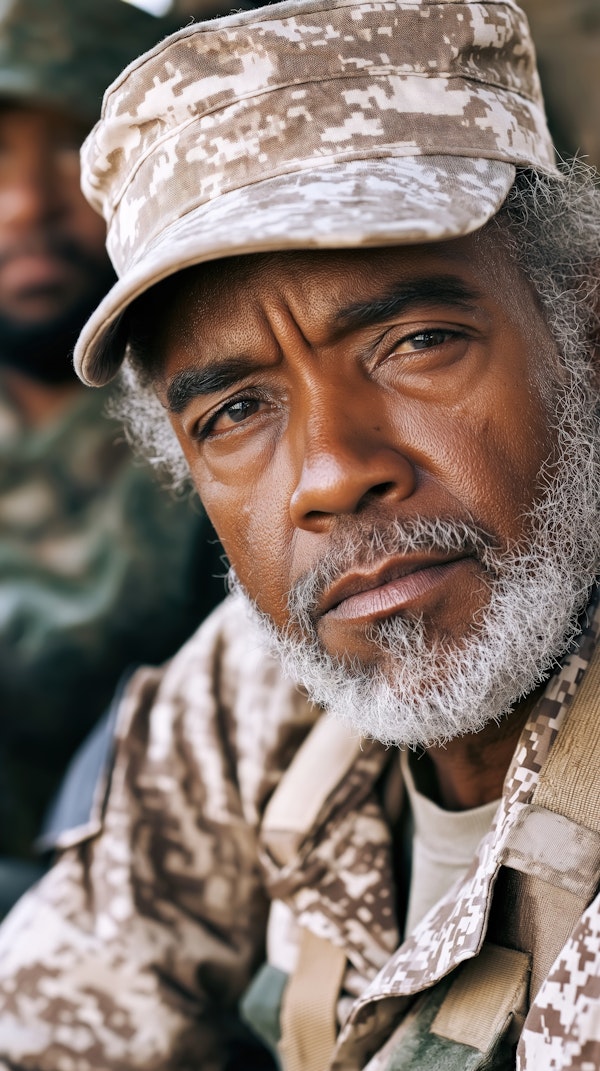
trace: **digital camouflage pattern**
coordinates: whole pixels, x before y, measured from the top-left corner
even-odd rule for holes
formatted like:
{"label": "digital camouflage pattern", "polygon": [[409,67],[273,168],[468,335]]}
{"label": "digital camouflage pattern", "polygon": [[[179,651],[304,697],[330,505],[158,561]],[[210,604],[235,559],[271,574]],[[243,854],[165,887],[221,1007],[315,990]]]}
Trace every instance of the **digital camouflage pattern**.
{"label": "digital camouflage pattern", "polygon": [[[292,858],[277,865],[262,829],[266,803],[320,714],[283,677],[252,631],[237,600],[228,599],[165,670],[140,670],[122,704],[115,761],[109,787],[98,799],[95,833],[65,852],[55,869],[16,908],[0,932],[0,1068],[28,1071],[191,1071],[223,1071],[227,1067],[229,1030],[236,1003],[263,958],[269,903],[284,906],[297,929],[298,924],[342,947],[349,961],[339,1008],[344,1021],[330,1067],[334,1071],[390,1070],[377,1052],[393,1036],[412,996],[477,954],[484,938],[494,882],[520,815],[532,797],[543,764],[561,730],[598,639],[600,612],[594,603],[578,649],[567,658],[532,711],[514,755],[497,817],[465,878],[442,899],[398,950],[399,928],[393,908],[392,839],[379,791],[382,774],[397,762],[397,753],[372,742],[359,751],[351,770],[332,791]],[[518,1068],[526,1071],[588,1071],[600,1065],[600,902],[598,897],[585,912],[533,1001],[520,1042]]]}
{"label": "digital camouflage pattern", "polygon": [[55,107],[72,116],[78,116],[92,124],[99,116],[104,90],[128,63],[178,26],[182,20],[154,18],[142,10],[119,0],[0,0],[0,97]]}
{"label": "digital camouflage pattern", "polygon": [[0,378],[0,856],[28,856],[45,808],[72,753],[111,700],[116,685],[125,667],[170,656],[223,595],[222,565],[212,531],[198,505],[187,499],[178,501],[158,487],[152,470],[134,459],[117,425],[105,417],[106,392],[85,391],[62,415],[38,430],[24,425]]}
{"label": "digital camouflage pattern", "polygon": [[77,370],[85,382],[96,386],[112,378],[123,358],[126,334],[118,329],[119,318],[132,300],[158,280],[190,264],[234,254],[274,249],[381,245],[449,238],[475,230],[497,212],[514,180],[516,166],[554,172],[555,165],[526,18],[512,0],[375,0],[290,0],[284,3],[184,28],[133,64],[106,94],[101,121],[89,137],[82,154],[83,191],[108,222],[108,250],[120,279],[84,328],[75,356]]}

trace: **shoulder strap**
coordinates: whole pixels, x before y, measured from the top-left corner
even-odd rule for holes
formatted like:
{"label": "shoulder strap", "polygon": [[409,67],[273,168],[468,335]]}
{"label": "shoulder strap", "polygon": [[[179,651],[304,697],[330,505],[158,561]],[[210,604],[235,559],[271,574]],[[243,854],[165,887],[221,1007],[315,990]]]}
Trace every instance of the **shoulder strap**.
{"label": "shoulder strap", "polygon": [[436,1066],[448,1071],[487,1071],[515,1066],[515,1049],[530,1002],[598,887],[600,872],[600,648],[597,648],[575,695],[567,718],[542,770],[531,804],[523,808],[507,842],[495,887],[486,940],[479,953],[430,990],[423,993],[378,1054],[370,1062],[365,1071],[425,1071]]}
{"label": "shoulder strap", "polygon": [[597,644],[590,663],[583,679],[576,692],[565,724],[562,728],[543,768],[532,800],[533,804],[563,816],[584,827],[600,833],[600,644]]}
{"label": "shoulder strap", "polygon": [[[463,966],[446,996],[431,1031],[466,1045],[474,1044],[469,1015],[473,1015],[473,987],[465,1000],[464,981],[474,978],[479,986],[478,959],[496,966],[499,953],[520,956],[529,961],[528,1005],[536,994],[584,910],[597,891],[600,878],[600,656],[598,644],[576,693],[566,720],[543,767],[530,805],[523,809],[507,841],[502,858],[502,866],[496,882],[485,944],[477,957]],[[514,1003],[514,982],[509,973],[495,976],[499,989],[493,995],[500,1009],[512,1008],[509,1022],[523,1024],[523,1004]],[[483,1067],[496,1066],[479,1042]],[[499,1043],[492,1030],[486,1040],[493,1045]],[[510,961],[518,972],[519,958]]]}
{"label": "shoulder strap", "polygon": [[326,801],[353,765],[361,750],[361,738],[332,718],[323,714],[298,750],[265,809],[261,829],[261,838],[278,864],[285,865],[292,860],[299,846],[310,831]]}
{"label": "shoulder strap", "polygon": [[[282,866],[289,864],[317,820],[328,799],[356,762],[362,747],[361,739],[333,718],[322,715],[296,754],[265,809],[260,836],[276,862]],[[284,990],[281,1008],[281,1039],[279,1048],[285,1071],[324,1071],[328,1068],[337,1033],[337,1003],[346,965],[345,951],[307,929],[301,928],[298,963]]]}
{"label": "shoulder strap", "polygon": [[344,950],[303,928],[300,944],[298,964],[284,992],[281,1013],[281,1034],[280,1051],[285,1071],[327,1071],[335,1043],[337,1031],[337,1002],[346,966],[346,956]]}

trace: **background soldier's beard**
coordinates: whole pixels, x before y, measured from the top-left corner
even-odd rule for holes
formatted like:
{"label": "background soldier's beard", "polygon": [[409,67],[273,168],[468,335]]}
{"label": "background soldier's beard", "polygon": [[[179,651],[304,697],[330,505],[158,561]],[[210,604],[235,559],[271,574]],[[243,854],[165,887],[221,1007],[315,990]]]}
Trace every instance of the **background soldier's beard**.
{"label": "background soldier's beard", "polygon": [[320,642],[312,620],[316,596],[331,579],[365,559],[365,533],[357,524],[354,533],[345,532],[344,543],[296,585],[290,595],[290,626],[284,633],[248,599],[234,575],[231,584],[243,596],[252,618],[289,675],[305,687],[310,695],[360,734],[390,744],[427,747],[463,734],[479,732],[489,721],[500,718],[540,682],[569,647],[578,629],[578,617],[586,602],[600,563],[598,420],[584,396],[574,398],[565,389],[558,404],[560,462],[550,475],[541,474],[545,489],[531,516],[532,534],[526,546],[501,553],[477,527],[443,520],[433,522],[417,519],[408,525],[396,524],[373,533],[367,554],[379,561],[389,552],[429,548],[446,553],[464,548],[475,553],[487,571],[491,599],[462,641],[430,640],[422,620],[396,616],[370,627],[370,638],[380,654],[375,668],[330,657]]}
{"label": "background soldier's beard", "polygon": [[82,292],[70,301],[62,302],[56,313],[34,320],[12,316],[9,308],[3,307],[0,311],[0,366],[10,367],[42,383],[59,384],[76,380],[72,362],[73,350],[81,329],[115,281],[114,271],[108,261],[98,262],[72,243],[61,243],[60,251],[77,269],[81,279],[85,281]]}

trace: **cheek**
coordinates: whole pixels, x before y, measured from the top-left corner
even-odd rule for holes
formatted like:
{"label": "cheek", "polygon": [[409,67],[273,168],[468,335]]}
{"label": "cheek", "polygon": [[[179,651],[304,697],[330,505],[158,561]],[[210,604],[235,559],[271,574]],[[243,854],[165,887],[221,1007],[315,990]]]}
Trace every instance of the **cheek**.
{"label": "cheek", "polygon": [[233,478],[226,484],[209,478],[196,462],[191,468],[195,484],[212,523],[222,543],[229,562],[249,595],[256,601],[260,608],[274,618],[279,625],[283,623],[290,582],[289,564],[293,537],[289,520],[289,496],[282,490],[278,493],[278,483],[258,480],[250,481],[241,474],[239,480]]}
{"label": "cheek", "polygon": [[463,449],[470,459],[470,493],[474,501],[472,511],[506,540],[519,540],[526,532],[524,517],[541,493],[540,470],[552,455],[554,440],[546,408],[537,390],[532,387],[525,389],[512,383],[499,383],[490,396],[480,398],[477,405],[456,424],[462,427]]}

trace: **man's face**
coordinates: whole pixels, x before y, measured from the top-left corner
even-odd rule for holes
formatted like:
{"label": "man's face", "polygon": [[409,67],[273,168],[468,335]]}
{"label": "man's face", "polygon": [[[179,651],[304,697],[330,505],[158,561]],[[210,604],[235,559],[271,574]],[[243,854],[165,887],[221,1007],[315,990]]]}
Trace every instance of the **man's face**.
{"label": "man's face", "polygon": [[[243,586],[279,627],[285,626],[289,589],[342,537],[354,530],[417,517],[473,520],[502,547],[524,537],[523,516],[538,492],[537,475],[553,444],[543,394],[544,371],[555,361],[554,346],[529,290],[508,260],[487,241],[468,238],[438,246],[345,253],[330,252],[253,257],[193,274],[165,316],[157,349],[163,356],[161,396],[165,402],[169,388],[173,422],[201,496]],[[377,659],[365,637],[370,622],[394,614],[419,613],[433,634],[461,637],[486,599],[486,582],[480,563],[470,554],[446,561],[427,554],[387,561],[384,555],[374,568],[352,570],[323,595],[317,629],[328,652]]]}
{"label": "man's face", "polygon": [[[487,718],[503,712],[485,700],[489,662],[486,639],[475,663],[458,668],[455,655],[469,644],[478,649],[494,591],[509,595],[487,629],[494,645],[496,625],[506,641],[496,660],[505,679],[500,704],[505,710],[520,692],[513,662],[523,662],[534,679],[541,666],[528,658],[530,635],[544,632],[546,622],[523,623],[531,601],[538,603],[538,586],[528,590],[533,510],[555,470],[558,455],[554,396],[558,374],[557,350],[529,287],[492,231],[439,245],[369,251],[297,253],[242,258],[190,271],[176,280],[153,341],[151,355],[159,397],[167,407],[199,492],[244,589],[277,630],[279,641],[312,645],[297,676],[328,706],[328,681],[340,673],[388,685],[402,679],[401,696],[412,692],[419,711],[436,678],[443,707],[450,675],[460,680],[454,706],[468,706],[465,679],[485,690],[469,701],[477,713],[456,732]],[[455,732],[443,716],[412,714],[428,724],[421,735],[399,729],[399,739],[440,739]],[[547,629],[552,658],[568,627],[562,618]],[[312,665],[326,683],[311,687]],[[503,568],[512,559],[511,584],[506,584]],[[393,711],[400,701],[395,692],[385,708]],[[542,572],[546,555],[536,549]],[[545,592],[553,608],[555,589]]]}
{"label": "man's face", "polygon": [[[109,286],[112,275],[104,249],[105,229],[103,221],[87,204],[80,189],[79,149],[87,128],[77,120],[43,107],[20,107],[4,104],[0,109],[0,359],[49,379],[72,377],[66,346],[71,346],[86,317]],[[52,353],[52,335],[57,335],[56,354]],[[58,361],[59,368],[47,367]]]}

